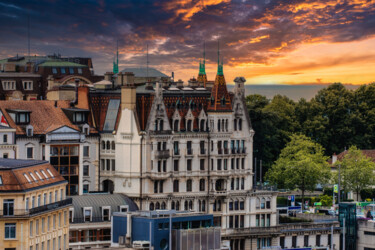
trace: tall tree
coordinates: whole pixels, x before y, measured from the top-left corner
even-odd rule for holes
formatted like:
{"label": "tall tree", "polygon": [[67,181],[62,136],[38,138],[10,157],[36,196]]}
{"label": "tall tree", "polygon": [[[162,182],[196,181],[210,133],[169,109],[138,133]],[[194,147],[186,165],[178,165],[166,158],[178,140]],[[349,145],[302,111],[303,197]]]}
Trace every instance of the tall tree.
{"label": "tall tree", "polygon": [[286,188],[293,189],[298,188],[302,194],[302,207],[304,210],[304,197],[306,191],[314,191],[317,184],[326,184],[330,177],[330,170],[327,161],[328,157],[324,156],[324,151],[321,145],[312,141],[311,139],[303,135],[293,134],[290,138],[290,142],[286,144],[285,148],[283,148],[279,157],[276,162],[272,165],[271,169],[267,172],[266,177],[272,184],[276,184],[280,188]]}
{"label": "tall tree", "polygon": [[365,189],[375,184],[375,179],[374,175],[375,167],[375,163],[369,158],[363,154],[361,150],[352,145],[344,156],[342,160],[336,162],[335,165],[341,165],[340,177],[343,188],[346,191],[352,191],[356,192],[357,196],[357,200],[359,200],[360,191]]}

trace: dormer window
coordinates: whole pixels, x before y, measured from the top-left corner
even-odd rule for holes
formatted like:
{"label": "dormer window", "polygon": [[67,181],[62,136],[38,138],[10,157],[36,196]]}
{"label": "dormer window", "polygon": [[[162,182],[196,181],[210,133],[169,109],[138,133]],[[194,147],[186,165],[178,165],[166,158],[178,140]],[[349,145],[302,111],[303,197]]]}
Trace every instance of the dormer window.
{"label": "dormer window", "polygon": [[28,125],[26,128],[26,133],[28,137],[34,136],[33,135],[33,126],[32,125]]}
{"label": "dormer window", "polygon": [[90,207],[85,207],[83,208],[84,212],[84,220],[85,222],[89,222],[92,221],[92,208]]}
{"label": "dormer window", "polygon": [[109,206],[106,206],[102,207],[102,215],[103,221],[110,221],[111,215],[111,207]]}
{"label": "dormer window", "polygon": [[88,119],[89,110],[84,109],[70,108],[66,108],[68,109],[63,109],[64,112],[71,121],[75,124],[83,124],[87,123]]}

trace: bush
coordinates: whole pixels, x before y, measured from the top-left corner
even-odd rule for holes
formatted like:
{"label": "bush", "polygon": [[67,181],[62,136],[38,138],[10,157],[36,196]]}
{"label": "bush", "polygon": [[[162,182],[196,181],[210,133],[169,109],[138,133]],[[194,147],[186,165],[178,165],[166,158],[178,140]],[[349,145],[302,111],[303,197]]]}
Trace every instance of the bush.
{"label": "bush", "polygon": [[322,206],[332,206],[333,204],[333,197],[331,196],[325,195],[321,195],[320,197],[320,201],[322,204]]}

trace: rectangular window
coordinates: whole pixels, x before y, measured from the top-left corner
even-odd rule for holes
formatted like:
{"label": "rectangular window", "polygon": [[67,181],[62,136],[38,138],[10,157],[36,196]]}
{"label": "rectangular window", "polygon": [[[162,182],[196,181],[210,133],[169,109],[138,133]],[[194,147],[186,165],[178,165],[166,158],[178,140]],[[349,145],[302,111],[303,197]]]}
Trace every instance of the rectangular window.
{"label": "rectangular window", "polygon": [[174,155],[179,155],[179,143],[180,142],[176,141],[174,143]]}
{"label": "rectangular window", "polygon": [[61,74],[66,74],[66,72],[65,68],[60,68]]}
{"label": "rectangular window", "polygon": [[77,68],[78,74],[82,74],[82,68]]}
{"label": "rectangular window", "polygon": [[200,159],[200,170],[203,171],[205,170],[205,159]]}
{"label": "rectangular window", "polygon": [[55,194],[55,202],[59,201],[58,200],[58,191],[56,189]]}
{"label": "rectangular window", "polygon": [[74,74],[74,68],[69,68],[69,72],[70,74]]}
{"label": "rectangular window", "polygon": [[33,88],[33,86],[32,81],[23,81],[23,86],[24,90],[32,90]]}
{"label": "rectangular window", "polygon": [[112,171],[115,171],[116,170],[115,165],[115,159],[112,159],[111,162]]}
{"label": "rectangular window", "polygon": [[52,68],[52,72],[53,74],[57,74],[57,69],[56,68]]}
{"label": "rectangular window", "polygon": [[316,235],[316,246],[320,246],[321,245],[321,241],[320,243],[321,239],[321,235]]}
{"label": "rectangular window", "polygon": [[50,231],[50,219],[51,221],[50,216],[48,216],[47,221],[47,230]]}
{"label": "rectangular window", "polygon": [[297,236],[292,236],[292,247],[295,248],[296,248],[297,244]]}
{"label": "rectangular window", "polygon": [[30,237],[33,237],[33,221],[30,221],[29,226],[30,227],[29,230],[30,230],[29,233]]}
{"label": "rectangular window", "polygon": [[89,176],[89,165],[84,165],[83,168],[83,176]]}
{"label": "rectangular window", "polygon": [[6,216],[13,216],[14,214],[14,199],[4,199],[3,204],[3,215]]}
{"label": "rectangular window", "polygon": [[37,219],[36,222],[36,235],[39,235],[39,219]]}
{"label": "rectangular window", "polygon": [[89,157],[89,146],[84,146],[83,149],[83,156],[85,157]]}
{"label": "rectangular window", "polygon": [[102,217],[103,215],[103,221],[110,221],[110,209],[108,208],[103,208],[103,212]]}
{"label": "rectangular window", "polygon": [[88,184],[84,184],[83,187],[83,193],[89,193],[89,185]]}
{"label": "rectangular window", "polygon": [[16,223],[5,223],[5,239],[15,239],[16,237]]}
{"label": "rectangular window", "polygon": [[280,237],[280,245],[282,249],[285,248],[285,237]]}
{"label": "rectangular window", "polygon": [[29,209],[29,200],[28,196],[25,200],[25,210],[28,211]]}
{"label": "rectangular window", "polygon": [[179,171],[179,160],[174,160],[174,171]]}
{"label": "rectangular window", "polygon": [[217,159],[217,170],[221,170],[222,166],[221,168],[221,159]]}
{"label": "rectangular window", "polygon": [[304,247],[308,247],[309,245],[309,235],[304,235]]}
{"label": "rectangular window", "polygon": [[84,209],[84,221],[87,222],[91,221],[91,209]]}
{"label": "rectangular window", "polygon": [[43,217],[41,222],[42,232],[43,233],[45,233],[45,218]]}
{"label": "rectangular window", "polygon": [[8,136],[9,135],[5,134],[3,136],[3,142],[6,143],[8,142]]}
{"label": "rectangular window", "polygon": [[54,213],[53,218],[53,229],[56,229],[56,216]]}
{"label": "rectangular window", "polygon": [[187,171],[191,171],[192,169],[192,160],[191,159],[187,159]]}
{"label": "rectangular window", "polygon": [[34,158],[33,155],[33,147],[27,147],[27,159],[33,159]]}
{"label": "rectangular window", "polygon": [[59,217],[58,226],[61,227],[62,216],[60,212],[59,214]]}

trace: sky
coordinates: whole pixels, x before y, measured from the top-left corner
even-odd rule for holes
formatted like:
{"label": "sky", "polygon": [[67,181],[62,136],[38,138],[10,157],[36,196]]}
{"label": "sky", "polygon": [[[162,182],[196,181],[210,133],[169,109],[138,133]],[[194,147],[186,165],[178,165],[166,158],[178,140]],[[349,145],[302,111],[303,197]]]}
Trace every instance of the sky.
{"label": "sky", "polygon": [[30,45],[31,55],[42,55],[58,53],[64,56],[92,57],[96,75],[112,70],[112,64],[116,50],[117,40],[119,45],[120,70],[126,67],[146,67],[146,49],[148,45],[150,67],[156,68],[169,75],[174,71],[176,80],[181,79],[185,81],[198,74],[199,61],[202,59],[203,43],[206,48],[206,70],[209,80],[214,79],[217,70],[218,52],[218,42],[220,46],[220,59],[224,64],[224,74],[228,83],[232,83],[235,76],[244,76],[249,84],[323,84],[335,82],[350,84],[365,84],[375,81],[375,0],[181,0],[114,0],[110,1],[98,0],[29,0],[25,1],[13,0],[6,1],[0,0],[0,58],[27,54],[28,29],[27,20],[29,15],[30,21]]}

